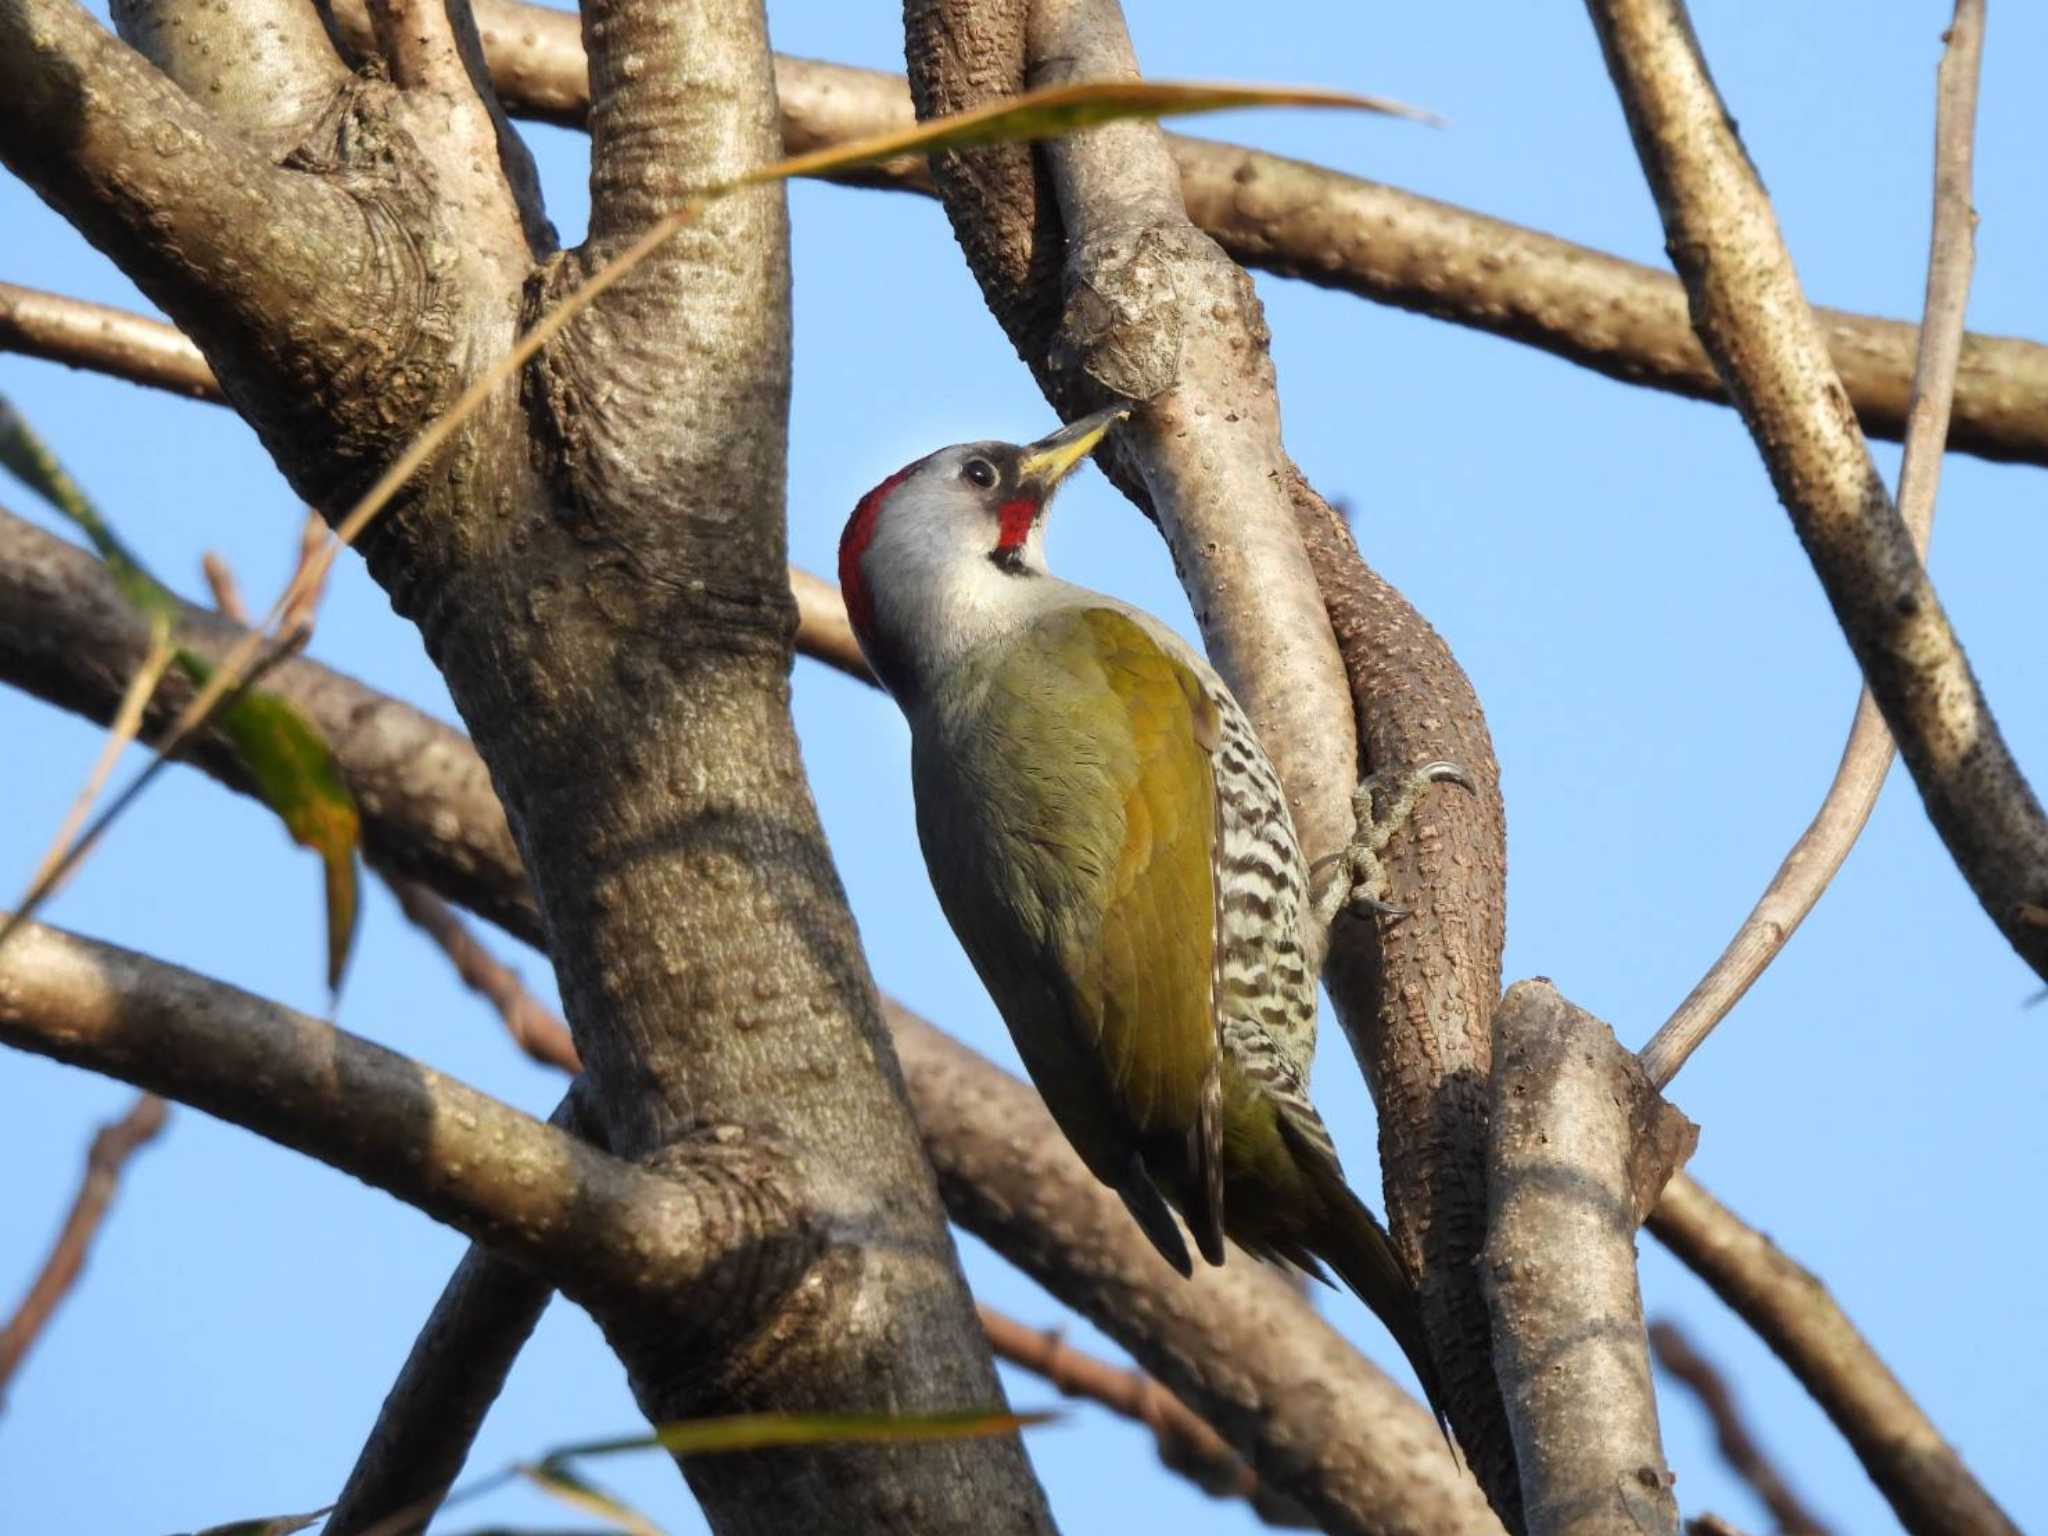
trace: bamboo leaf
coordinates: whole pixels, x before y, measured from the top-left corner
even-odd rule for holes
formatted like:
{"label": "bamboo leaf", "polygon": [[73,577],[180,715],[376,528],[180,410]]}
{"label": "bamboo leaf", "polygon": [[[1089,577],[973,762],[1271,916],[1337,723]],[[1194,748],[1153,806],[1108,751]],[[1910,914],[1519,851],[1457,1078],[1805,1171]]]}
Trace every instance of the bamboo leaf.
{"label": "bamboo leaf", "polygon": [[304,1514],[261,1517],[214,1526],[193,1534],[195,1536],[290,1536],[313,1525],[326,1515],[333,1506]]}
{"label": "bamboo leaf", "polygon": [[560,1464],[549,1461],[538,1464],[519,1466],[518,1471],[549,1495],[570,1506],[605,1519],[630,1536],[665,1536],[659,1526],[615,1496],[597,1487]]}
{"label": "bamboo leaf", "polygon": [[1242,108],[1313,107],[1366,111],[1436,124],[1441,121],[1432,114],[1387,99],[1313,88],[1140,81],[1094,81],[1048,87],[904,129],[784,159],[741,178],[741,185],[838,171],[914,152],[924,154],[1011,142],[1044,140],[1116,120],[1160,118]]}
{"label": "bamboo leaf", "polygon": [[[273,694],[250,690],[234,696],[218,711],[214,724],[231,742],[259,795],[283,823],[292,840],[314,852],[322,860],[326,919],[327,980],[330,991],[338,991],[352,947],[360,910],[358,850],[361,830],[359,810],[323,735],[295,706]],[[180,649],[176,661],[197,686],[204,686],[214,675],[214,667],[193,653]]]}
{"label": "bamboo leaf", "polygon": [[1008,1433],[1056,1421],[1057,1413],[966,1411],[916,1415],[798,1414],[751,1414],[670,1423],[647,1435],[588,1442],[556,1449],[543,1462],[551,1466],[576,1458],[660,1449],[676,1454],[709,1454],[777,1447],[835,1443],[889,1443],[943,1441]]}

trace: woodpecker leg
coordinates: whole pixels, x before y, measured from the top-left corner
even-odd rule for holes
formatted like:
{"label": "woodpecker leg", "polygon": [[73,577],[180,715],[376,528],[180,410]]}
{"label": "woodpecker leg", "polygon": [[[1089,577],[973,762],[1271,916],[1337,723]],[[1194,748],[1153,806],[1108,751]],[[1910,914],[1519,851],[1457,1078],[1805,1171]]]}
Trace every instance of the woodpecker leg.
{"label": "woodpecker leg", "polygon": [[[1340,865],[1314,904],[1325,927],[1347,906],[1362,907],[1389,917],[1407,916],[1409,909],[1386,901],[1388,882],[1381,856],[1390,839],[1407,824],[1422,796],[1436,783],[1454,783],[1477,793],[1469,777],[1458,764],[1438,759],[1394,778],[1382,773],[1369,776],[1358,785],[1353,797],[1355,832],[1348,848],[1317,863],[1317,868],[1332,862]],[[1375,812],[1376,796],[1386,795],[1385,812]]]}

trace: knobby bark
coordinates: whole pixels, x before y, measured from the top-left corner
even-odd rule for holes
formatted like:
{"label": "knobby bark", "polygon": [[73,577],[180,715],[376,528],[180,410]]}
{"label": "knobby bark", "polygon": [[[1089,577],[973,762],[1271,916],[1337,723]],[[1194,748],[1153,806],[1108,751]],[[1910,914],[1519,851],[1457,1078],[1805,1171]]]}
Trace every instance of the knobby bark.
{"label": "knobby bark", "polygon": [[[581,317],[416,477],[363,541],[371,571],[421,632],[475,736],[519,847],[608,1144],[685,1185],[692,1168],[752,1147],[777,1171],[761,1196],[812,1234],[793,1273],[720,1290],[718,1329],[687,1329],[642,1297],[596,1310],[650,1418],[783,1408],[902,1412],[994,1406],[1002,1399],[908,1110],[875,994],[804,783],[786,699],[792,613],[783,558],[782,488],[789,359],[786,232],[779,189],[730,196]],[[761,5],[597,0],[584,8],[593,140],[591,237],[578,251],[555,253],[519,142],[505,130],[463,7],[383,5],[390,81],[349,72],[285,0],[139,3],[122,15],[138,54],[109,39],[69,0],[12,0],[0,10],[0,157],[123,267],[189,336],[302,498],[334,516],[533,316],[695,189],[776,157],[779,138]],[[685,1467],[713,1525],[724,1531],[876,1528],[915,1507],[924,1530],[1046,1529],[1044,1500],[1014,1437],[917,1447],[828,1447],[791,1454],[708,1458]],[[326,91],[278,95],[280,58]]]}
{"label": "knobby bark", "polygon": [[[1312,854],[1349,830],[1348,780],[1363,768],[1405,770],[1434,755],[1457,758],[1479,790],[1432,795],[1389,853],[1393,900],[1428,914],[1393,924],[1339,919],[1326,981],[1379,1104],[1389,1223],[1422,1279],[1424,1317],[1459,1437],[1499,1508],[1511,1511],[1516,1494],[1510,1447],[1491,1377],[1486,1310],[1471,1267],[1484,1235],[1483,1161],[1489,1012],[1498,990],[1504,864],[1496,773],[1477,700],[1441,641],[1405,602],[1363,568],[1339,518],[1290,463],[1279,440],[1263,317],[1244,274],[1188,223],[1161,135],[1149,125],[1114,125],[1033,154],[1009,147],[934,158],[932,169],[953,226],[993,312],[1051,400],[1065,415],[1119,396],[1160,402],[1155,431],[1120,435],[1106,463],[1114,481],[1160,521],[1217,664],[1242,696],[1291,690],[1315,718],[1253,710]],[[1116,6],[913,0],[906,8],[910,85],[921,116],[966,108],[1036,83],[1040,66],[1095,75],[1136,73]],[[1243,548],[1292,543],[1270,573],[1289,603],[1268,609],[1232,586],[1232,497],[1253,529]],[[1349,686],[1332,691],[1320,663],[1290,675],[1299,657],[1270,633],[1292,623],[1298,634],[1341,639]],[[1220,488],[1219,530],[1191,549],[1173,502],[1201,506]],[[1277,492],[1286,505],[1289,539],[1258,515]],[[1337,721],[1353,722],[1368,750],[1338,745]],[[1306,593],[1298,584],[1303,552],[1314,580]],[[1429,742],[1453,749],[1406,755]]]}
{"label": "knobby bark", "polygon": [[1509,989],[1494,1017],[1493,1116],[1488,1178],[1491,1221],[1481,1271],[1494,1317],[1495,1360],[1514,1438],[1530,1533],[1676,1534],[1679,1513],[1661,1443],[1636,1266],[1635,1231],[1695,1142],[1698,1130],[1662,1100],[1606,1026],[1564,1000],[1546,981],[1524,981]]}

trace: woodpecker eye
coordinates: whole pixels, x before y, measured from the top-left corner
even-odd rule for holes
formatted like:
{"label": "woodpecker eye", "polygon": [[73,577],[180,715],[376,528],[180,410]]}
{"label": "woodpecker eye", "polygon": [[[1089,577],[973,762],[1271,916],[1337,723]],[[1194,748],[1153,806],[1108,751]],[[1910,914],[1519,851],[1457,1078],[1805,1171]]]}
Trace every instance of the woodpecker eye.
{"label": "woodpecker eye", "polygon": [[974,458],[969,460],[962,466],[961,476],[975,486],[985,489],[991,488],[997,483],[999,476],[994,466],[984,458]]}

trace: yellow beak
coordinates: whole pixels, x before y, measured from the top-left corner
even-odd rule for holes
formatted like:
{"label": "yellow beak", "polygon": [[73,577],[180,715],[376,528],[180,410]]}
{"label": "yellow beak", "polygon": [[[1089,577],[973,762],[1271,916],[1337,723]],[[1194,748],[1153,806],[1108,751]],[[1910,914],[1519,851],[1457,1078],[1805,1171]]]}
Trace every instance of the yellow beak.
{"label": "yellow beak", "polygon": [[1080,418],[1048,436],[1028,445],[1019,467],[1022,478],[1039,483],[1048,497],[1061,480],[1092,452],[1113,424],[1131,415],[1131,406],[1116,405]]}

